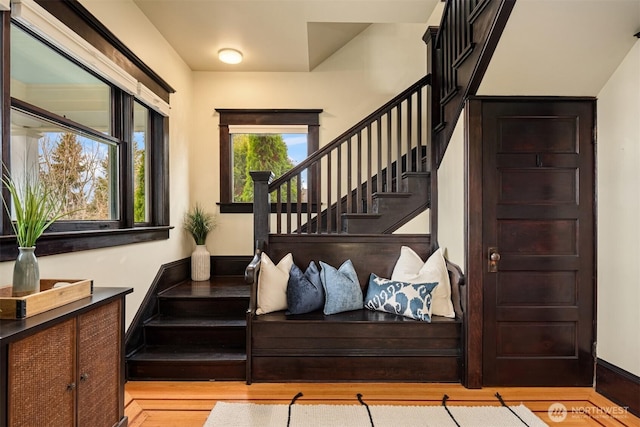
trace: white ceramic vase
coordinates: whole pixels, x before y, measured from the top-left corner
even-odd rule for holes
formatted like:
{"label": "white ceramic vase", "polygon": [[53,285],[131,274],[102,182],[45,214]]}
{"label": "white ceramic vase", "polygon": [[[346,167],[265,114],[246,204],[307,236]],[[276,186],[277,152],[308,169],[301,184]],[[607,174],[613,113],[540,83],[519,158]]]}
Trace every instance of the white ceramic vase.
{"label": "white ceramic vase", "polygon": [[197,245],[194,251],[191,255],[191,277],[192,281],[206,281],[210,279],[210,254],[205,245]]}

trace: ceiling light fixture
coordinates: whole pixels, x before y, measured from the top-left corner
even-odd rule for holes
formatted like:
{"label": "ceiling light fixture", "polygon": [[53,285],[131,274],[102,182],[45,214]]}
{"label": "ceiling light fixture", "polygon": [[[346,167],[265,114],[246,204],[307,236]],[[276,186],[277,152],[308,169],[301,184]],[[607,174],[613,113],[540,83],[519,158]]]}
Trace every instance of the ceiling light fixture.
{"label": "ceiling light fixture", "polygon": [[241,52],[235,49],[225,48],[218,51],[218,56],[221,61],[228,64],[237,64],[243,61],[243,56]]}

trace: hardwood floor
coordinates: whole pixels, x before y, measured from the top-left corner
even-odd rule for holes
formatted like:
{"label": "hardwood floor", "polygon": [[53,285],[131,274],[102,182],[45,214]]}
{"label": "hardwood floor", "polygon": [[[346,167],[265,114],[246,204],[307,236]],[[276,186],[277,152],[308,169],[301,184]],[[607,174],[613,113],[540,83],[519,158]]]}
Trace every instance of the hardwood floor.
{"label": "hardwood floor", "polygon": [[[495,395],[498,391],[508,405],[524,404],[549,425],[576,426],[640,426],[640,420],[597,393],[591,388],[487,388],[472,390],[454,384],[364,383],[341,383],[337,384],[317,383],[261,383],[248,386],[242,382],[171,382],[151,381],[147,382],[128,382],[125,387],[125,413],[129,418],[129,426],[152,427],[160,426],[201,427],[217,401],[288,404],[294,395],[301,391],[304,395],[296,404],[313,403],[356,403],[356,394],[361,393],[368,404],[417,405],[440,405],[444,394],[449,396],[448,405],[465,405],[472,406],[500,404]],[[548,407],[554,403],[562,403],[567,409],[567,419],[561,423],[554,423],[548,417]]]}

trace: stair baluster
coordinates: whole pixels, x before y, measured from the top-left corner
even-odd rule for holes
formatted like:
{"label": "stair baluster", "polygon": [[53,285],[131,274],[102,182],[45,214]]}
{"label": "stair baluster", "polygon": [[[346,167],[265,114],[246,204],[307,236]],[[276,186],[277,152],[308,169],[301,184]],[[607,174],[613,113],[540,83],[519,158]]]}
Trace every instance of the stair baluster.
{"label": "stair baluster", "polygon": [[[363,216],[376,213],[379,205],[377,198],[380,193],[402,193],[407,191],[402,178],[404,173],[421,171],[427,145],[426,136],[423,132],[423,104],[431,79],[426,76],[330,143],[321,148],[291,170],[269,184],[270,201],[275,204],[276,224],[275,234],[329,234],[349,231],[345,223],[350,215]],[[392,232],[392,227],[372,232]],[[307,216],[301,215],[306,210]]]}

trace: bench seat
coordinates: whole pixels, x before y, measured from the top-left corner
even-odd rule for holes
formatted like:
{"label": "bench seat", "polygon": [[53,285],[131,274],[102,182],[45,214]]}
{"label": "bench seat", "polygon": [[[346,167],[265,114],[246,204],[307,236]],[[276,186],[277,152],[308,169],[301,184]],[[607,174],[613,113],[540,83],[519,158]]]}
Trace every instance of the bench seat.
{"label": "bench seat", "polygon": [[257,316],[252,325],[253,346],[252,353],[252,376],[254,381],[282,381],[285,377],[289,381],[326,381],[328,377],[335,381],[404,381],[427,382],[460,382],[460,343],[462,320],[433,316],[431,324],[391,314],[362,309],[325,316],[320,312],[297,315],[286,315],[284,311]]}

